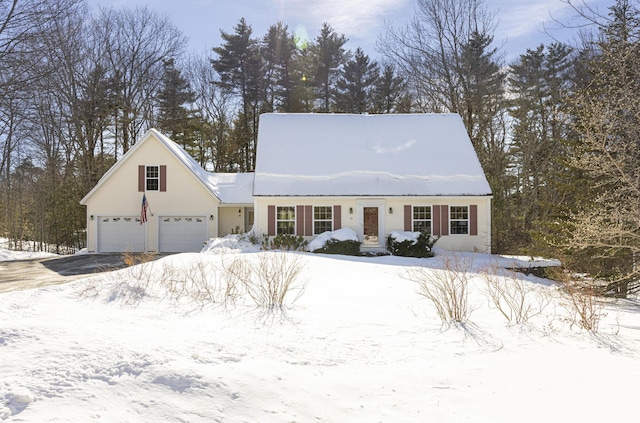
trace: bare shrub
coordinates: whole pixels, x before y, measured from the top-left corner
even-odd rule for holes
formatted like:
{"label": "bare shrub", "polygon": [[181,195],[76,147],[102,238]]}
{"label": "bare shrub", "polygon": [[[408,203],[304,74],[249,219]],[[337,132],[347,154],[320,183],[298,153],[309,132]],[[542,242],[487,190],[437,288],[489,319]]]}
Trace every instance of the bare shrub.
{"label": "bare shrub", "polygon": [[235,256],[232,261],[227,261],[225,257],[223,257],[221,270],[223,287],[223,305],[226,307],[235,306],[237,300],[242,293],[242,288],[251,278],[252,270],[246,260]]}
{"label": "bare shrub", "polygon": [[551,301],[550,295],[538,295],[530,289],[524,281],[519,278],[516,272],[502,269],[496,264],[483,269],[481,274],[486,283],[484,291],[491,303],[505,318],[510,323],[522,324],[526,323],[533,317],[541,314]]}
{"label": "bare shrub", "polygon": [[210,263],[202,259],[179,266],[172,263],[164,263],[160,268],[157,262],[141,261],[137,255],[127,255],[124,261],[136,264],[116,272],[106,273],[99,279],[85,286],[77,293],[81,298],[96,297],[108,289],[108,301],[119,301],[128,305],[136,305],[144,298],[158,293],[160,300],[166,299],[176,303],[187,301],[202,308],[209,305],[219,305],[227,308],[235,306],[239,298],[246,294],[256,305],[270,312],[276,310],[284,312],[286,306],[294,303],[303,293],[307,283],[300,280],[303,269],[300,256],[282,251],[262,252],[256,263],[242,255],[228,259],[222,255],[219,264]]}
{"label": "bare shrub", "polygon": [[599,329],[599,325],[601,318],[607,314],[603,312],[604,304],[599,299],[595,290],[590,287],[582,287],[567,281],[565,288],[568,298],[566,302],[570,315],[569,319],[571,329],[575,324],[580,328],[588,331],[592,333],[597,333]]}
{"label": "bare shrub", "polygon": [[[275,311],[284,312],[285,305],[294,303],[303,294],[306,284],[299,279],[303,270],[303,266],[299,256],[294,254],[281,251],[263,252],[259,257],[258,263],[251,264],[251,277],[244,279],[244,286],[249,297],[254,301],[256,305],[270,312]],[[240,276],[246,277],[247,273]]]}
{"label": "bare shrub", "polygon": [[156,257],[155,253],[148,252],[140,253],[127,252],[123,252],[122,257],[123,263],[128,267],[134,266],[143,263],[154,261]]}
{"label": "bare shrub", "polygon": [[83,283],[76,291],[77,297],[83,299],[87,298],[94,299],[98,297],[102,291],[103,287],[103,281],[102,277],[96,277],[83,282]]}
{"label": "bare shrub", "polygon": [[401,276],[418,284],[418,293],[432,302],[440,319],[443,323],[452,322],[464,323],[468,321],[472,310],[468,301],[468,273],[471,261],[458,256],[446,256],[441,258],[444,268],[443,270],[423,267],[413,267]]}
{"label": "bare shrub", "polygon": [[178,302],[187,299],[202,308],[208,305],[220,305],[226,308],[233,307],[242,293],[241,287],[251,278],[251,269],[244,259],[236,257],[229,261],[223,255],[219,265],[199,259],[177,269],[172,265],[165,264],[163,272],[159,277],[159,283],[165,288],[166,294],[171,301]]}

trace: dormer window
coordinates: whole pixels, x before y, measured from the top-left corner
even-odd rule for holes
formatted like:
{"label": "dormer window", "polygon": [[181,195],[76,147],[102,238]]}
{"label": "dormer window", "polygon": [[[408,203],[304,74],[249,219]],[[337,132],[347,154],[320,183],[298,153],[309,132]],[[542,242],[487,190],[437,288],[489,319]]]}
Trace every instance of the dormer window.
{"label": "dormer window", "polygon": [[146,166],[146,191],[158,191],[160,186],[159,179],[159,166]]}

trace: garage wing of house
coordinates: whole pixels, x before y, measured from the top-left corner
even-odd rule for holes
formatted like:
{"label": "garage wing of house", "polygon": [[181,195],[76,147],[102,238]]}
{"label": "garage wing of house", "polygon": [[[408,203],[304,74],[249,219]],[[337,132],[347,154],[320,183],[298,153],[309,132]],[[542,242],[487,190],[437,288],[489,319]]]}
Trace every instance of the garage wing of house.
{"label": "garage wing of house", "polygon": [[[105,174],[96,185],[80,202],[87,207],[87,249],[91,252],[155,251],[170,252],[201,251],[205,240],[235,231],[249,230],[253,219],[253,173],[241,173],[227,174],[207,172],[181,147],[156,130],[151,129],[113,166]],[[143,196],[147,204],[146,211],[142,209]]]}

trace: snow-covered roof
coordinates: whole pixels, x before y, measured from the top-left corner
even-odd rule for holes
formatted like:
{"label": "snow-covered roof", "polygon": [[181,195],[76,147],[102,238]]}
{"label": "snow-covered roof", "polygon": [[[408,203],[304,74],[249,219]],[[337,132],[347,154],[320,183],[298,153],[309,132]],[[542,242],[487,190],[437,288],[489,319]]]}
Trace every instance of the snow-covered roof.
{"label": "snow-covered roof", "polygon": [[270,113],[262,115],[260,119],[254,187],[254,196],[378,196],[491,195],[491,190],[461,119],[458,114],[396,114],[374,115],[336,114],[286,114]]}
{"label": "snow-covered roof", "polygon": [[153,133],[158,139],[162,141],[187,168],[192,171],[197,178],[223,203],[236,204],[249,204],[253,203],[252,189],[253,189],[253,173],[214,173],[206,171],[195,159],[176,143],[155,129],[151,129],[149,132]]}
{"label": "snow-covered roof", "polygon": [[79,203],[84,204],[103,183],[107,179],[151,136],[153,136],[161,142],[211,193],[219,199],[222,204],[253,204],[253,198],[252,192],[253,186],[253,173],[212,173],[207,171],[188,154],[183,148],[155,129],[150,129],[118,162],[107,171],[92,190]]}

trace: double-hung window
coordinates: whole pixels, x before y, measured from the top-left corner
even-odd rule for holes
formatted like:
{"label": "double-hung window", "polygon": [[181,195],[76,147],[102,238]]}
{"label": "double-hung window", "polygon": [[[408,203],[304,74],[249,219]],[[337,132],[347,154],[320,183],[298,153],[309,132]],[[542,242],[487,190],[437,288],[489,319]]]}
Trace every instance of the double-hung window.
{"label": "double-hung window", "polygon": [[145,181],[146,191],[158,191],[160,185],[159,181],[160,179],[159,170],[159,166],[146,166],[145,177],[146,175]]}
{"label": "double-hung window", "polygon": [[450,206],[450,232],[452,235],[459,234],[469,234],[469,206]]}
{"label": "double-hung window", "polygon": [[414,232],[424,232],[428,234],[432,234],[431,224],[432,220],[431,213],[431,206],[413,206],[413,215],[412,224]]}
{"label": "double-hung window", "polygon": [[291,235],[295,234],[295,207],[289,206],[278,206],[276,210],[276,235],[287,234]]}
{"label": "double-hung window", "polygon": [[333,206],[314,206],[313,217],[313,221],[314,235],[317,235],[327,231],[333,231],[333,221],[332,216]]}

